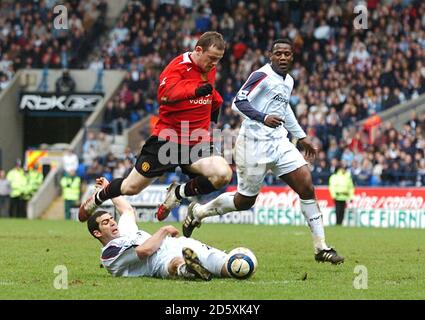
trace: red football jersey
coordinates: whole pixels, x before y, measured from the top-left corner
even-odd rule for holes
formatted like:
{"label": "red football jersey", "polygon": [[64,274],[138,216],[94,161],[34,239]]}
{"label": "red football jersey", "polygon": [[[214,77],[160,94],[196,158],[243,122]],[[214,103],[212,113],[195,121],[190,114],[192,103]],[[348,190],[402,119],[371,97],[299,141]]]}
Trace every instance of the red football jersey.
{"label": "red football jersey", "polygon": [[[207,81],[203,80],[201,71],[197,65],[193,63],[190,57],[190,53],[186,52],[172,60],[160,75],[160,82],[157,95],[160,104],[159,111],[159,119],[152,134],[177,143],[193,145],[201,141],[211,141],[208,132],[211,120],[211,113],[219,108],[224,101],[214,87],[212,94],[200,97],[195,97],[195,90],[204,84],[209,83],[214,86],[216,71],[215,66],[207,75]],[[166,104],[162,101],[167,100]]]}

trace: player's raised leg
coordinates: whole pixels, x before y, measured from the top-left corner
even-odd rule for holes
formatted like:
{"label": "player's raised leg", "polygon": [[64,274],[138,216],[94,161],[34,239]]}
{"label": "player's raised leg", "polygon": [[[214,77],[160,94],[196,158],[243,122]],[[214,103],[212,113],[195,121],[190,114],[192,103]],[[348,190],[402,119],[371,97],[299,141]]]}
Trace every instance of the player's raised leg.
{"label": "player's raised leg", "polygon": [[171,184],[168,189],[165,201],[160,206],[157,213],[158,220],[163,220],[168,216],[171,210],[179,204],[182,199],[199,195],[209,194],[222,188],[230,182],[232,177],[232,171],[224,158],[220,156],[213,156],[204,158],[198,160],[192,164],[186,166],[185,169],[191,173],[198,176],[191,179],[186,183],[179,185],[175,183]]}
{"label": "player's raised leg", "polygon": [[202,205],[193,201],[189,206],[187,214],[182,227],[184,237],[191,237],[194,228],[199,228],[203,219],[210,216],[223,215],[230,212],[247,210],[251,208],[255,203],[257,195],[251,196],[245,196],[237,192],[227,192],[220,195],[216,198],[207,203]]}
{"label": "player's raised leg", "polygon": [[229,212],[236,211],[248,210],[255,204],[256,198],[260,191],[263,180],[267,171],[267,167],[265,164],[253,166],[250,165],[246,166],[241,161],[237,168],[238,191],[234,193],[227,192],[220,195],[216,198],[205,204],[192,203],[188,208],[188,212],[182,227],[184,236],[190,237],[195,227],[200,227],[202,219],[210,216],[223,215]]}

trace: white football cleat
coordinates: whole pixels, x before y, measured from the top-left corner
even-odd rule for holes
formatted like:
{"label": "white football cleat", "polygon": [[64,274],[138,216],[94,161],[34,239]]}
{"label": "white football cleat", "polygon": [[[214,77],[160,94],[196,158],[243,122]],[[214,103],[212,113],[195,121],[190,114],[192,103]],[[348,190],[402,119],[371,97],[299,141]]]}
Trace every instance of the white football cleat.
{"label": "white football cleat", "polygon": [[167,189],[166,199],[165,200],[159,207],[157,211],[156,216],[159,221],[161,221],[167,218],[172,209],[180,205],[181,201],[176,197],[175,192],[176,189],[178,185],[176,182],[173,182]]}

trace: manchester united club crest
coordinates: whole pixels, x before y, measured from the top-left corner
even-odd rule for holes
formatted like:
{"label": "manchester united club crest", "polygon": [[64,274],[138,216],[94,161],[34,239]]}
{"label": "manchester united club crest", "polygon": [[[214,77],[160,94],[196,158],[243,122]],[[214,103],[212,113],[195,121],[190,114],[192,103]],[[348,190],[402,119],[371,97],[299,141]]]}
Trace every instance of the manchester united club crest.
{"label": "manchester united club crest", "polygon": [[143,162],[141,166],[142,171],[145,172],[149,171],[150,169],[150,164],[147,162]]}

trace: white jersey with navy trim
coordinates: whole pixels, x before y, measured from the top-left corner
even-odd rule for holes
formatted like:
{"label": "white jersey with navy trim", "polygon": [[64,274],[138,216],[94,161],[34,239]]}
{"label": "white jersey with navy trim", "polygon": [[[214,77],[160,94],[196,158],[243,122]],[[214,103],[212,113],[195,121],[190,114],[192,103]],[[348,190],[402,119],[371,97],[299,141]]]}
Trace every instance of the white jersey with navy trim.
{"label": "white jersey with navy trim", "polygon": [[171,260],[177,257],[182,258],[182,249],[187,246],[195,251],[204,267],[205,267],[216,276],[220,276],[222,267],[226,258],[226,253],[220,250],[211,247],[191,238],[181,237],[176,238],[168,236],[164,239],[159,249],[150,256],[143,259],[139,258],[136,252],[136,247],[142,244],[152,236],[149,233],[139,230],[134,218],[129,215],[122,215],[118,223],[118,228],[121,236],[112,240],[102,249],[101,261],[104,267],[114,276],[131,277],[145,276],[165,278],[169,277],[168,266]]}
{"label": "white jersey with navy trim", "polygon": [[[261,68],[253,72],[237,94],[232,104],[232,109],[240,114],[245,119],[241,125],[240,134],[252,139],[261,140],[270,140],[286,138],[288,131],[298,139],[303,138],[307,135],[299,125],[289,103],[290,96],[294,85],[294,79],[287,73],[285,79],[274,71],[268,63]],[[267,115],[273,115],[278,116],[284,120],[284,125],[277,128],[271,128],[264,125],[263,121]]]}
{"label": "white jersey with navy trim", "polygon": [[138,256],[135,248],[143,243],[152,236],[145,231],[139,230],[132,232],[126,233],[118,238],[112,240],[102,249],[101,260],[102,263],[109,273],[115,276],[133,277],[142,276],[152,276],[155,272],[155,266],[151,261],[150,257],[142,260]]}

